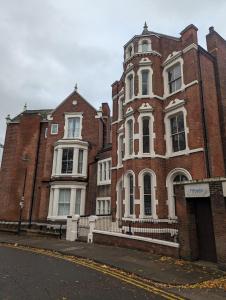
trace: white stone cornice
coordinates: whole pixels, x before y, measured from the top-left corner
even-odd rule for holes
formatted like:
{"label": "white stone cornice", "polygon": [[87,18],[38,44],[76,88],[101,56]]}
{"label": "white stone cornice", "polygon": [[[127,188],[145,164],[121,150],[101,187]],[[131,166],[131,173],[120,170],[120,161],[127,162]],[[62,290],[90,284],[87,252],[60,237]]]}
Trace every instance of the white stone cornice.
{"label": "white stone cornice", "polygon": [[193,43],[191,44],[185,48],[184,48],[182,52],[185,53],[193,49],[198,50],[198,45]]}
{"label": "white stone cornice", "polygon": [[185,100],[179,99],[175,99],[171,101],[170,102],[167,106],[166,106],[164,111],[167,112],[168,112],[184,105],[185,104]]}
{"label": "white stone cornice", "polygon": [[165,66],[169,64],[176,59],[181,56],[182,52],[183,51],[173,51],[172,53],[168,55],[167,59],[163,62],[162,66]]}
{"label": "white stone cornice", "polygon": [[152,112],[154,110],[152,106],[148,103],[144,103],[139,107],[138,111],[142,113],[143,112]]}

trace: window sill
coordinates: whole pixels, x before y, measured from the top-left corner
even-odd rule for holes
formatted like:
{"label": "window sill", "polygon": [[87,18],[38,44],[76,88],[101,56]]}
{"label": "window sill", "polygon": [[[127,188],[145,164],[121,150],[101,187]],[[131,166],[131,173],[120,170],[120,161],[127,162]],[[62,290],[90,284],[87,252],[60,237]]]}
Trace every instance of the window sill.
{"label": "window sill", "polygon": [[52,174],[51,177],[52,178],[66,177],[79,178],[85,178],[88,176],[85,174],[74,174],[68,173],[70,174]]}

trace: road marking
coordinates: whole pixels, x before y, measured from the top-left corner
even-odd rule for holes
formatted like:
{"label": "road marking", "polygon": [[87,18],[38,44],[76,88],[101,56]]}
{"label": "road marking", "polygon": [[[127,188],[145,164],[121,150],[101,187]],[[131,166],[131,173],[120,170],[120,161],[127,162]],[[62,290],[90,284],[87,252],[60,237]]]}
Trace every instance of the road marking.
{"label": "road marking", "polygon": [[113,277],[119,279],[119,280],[135,286],[142,289],[154,294],[158,295],[165,299],[170,300],[184,300],[185,298],[164,290],[157,287],[154,283],[150,284],[145,279],[139,278],[123,271],[104,265],[95,262],[90,260],[73,256],[69,256],[65,254],[62,254],[58,252],[31,247],[14,244],[0,243],[1,246],[22,250],[38,254],[40,254],[71,262],[72,263],[83,266],[87,268],[95,270]]}

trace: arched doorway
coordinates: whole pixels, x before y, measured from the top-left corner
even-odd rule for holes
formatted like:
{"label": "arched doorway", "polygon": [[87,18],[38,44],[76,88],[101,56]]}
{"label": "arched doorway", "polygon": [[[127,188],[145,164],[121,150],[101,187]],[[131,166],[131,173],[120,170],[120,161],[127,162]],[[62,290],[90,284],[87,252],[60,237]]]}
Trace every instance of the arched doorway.
{"label": "arched doorway", "polygon": [[181,168],[176,168],[178,169],[171,170],[166,179],[166,183],[168,198],[168,217],[171,219],[175,219],[176,217],[175,196],[174,195],[174,186],[176,182],[180,182],[190,180],[192,180],[192,177],[190,173],[186,170]]}

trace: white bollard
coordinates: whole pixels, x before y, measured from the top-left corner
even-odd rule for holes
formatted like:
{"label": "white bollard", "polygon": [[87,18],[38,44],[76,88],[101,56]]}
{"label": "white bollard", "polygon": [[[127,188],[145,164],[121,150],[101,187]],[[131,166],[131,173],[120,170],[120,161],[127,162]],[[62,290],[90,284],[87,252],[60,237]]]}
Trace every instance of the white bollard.
{"label": "white bollard", "polygon": [[93,230],[95,229],[96,225],[96,221],[98,218],[99,217],[92,215],[94,216],[90,216],[89,219],[89,230],[87,242],[89,243],[93,243]]}

